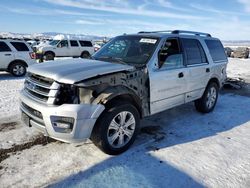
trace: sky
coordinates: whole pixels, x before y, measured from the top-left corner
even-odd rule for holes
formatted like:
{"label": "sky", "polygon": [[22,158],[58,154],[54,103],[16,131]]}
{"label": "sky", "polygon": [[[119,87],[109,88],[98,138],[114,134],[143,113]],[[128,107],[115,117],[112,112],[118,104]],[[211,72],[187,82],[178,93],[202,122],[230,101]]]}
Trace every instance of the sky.
{"label": "sky", "polygon": [[25,33],[58,32],[62,33],[81,34],[104,36],[110,37],[126,33],[135,33],[139,31],[172,30],[178,29],[205,32],[210,33],[214,36],[224,40],[250,40],[250,0],[156,0],[1,0],[0,7],[0,31],[4,32]]}

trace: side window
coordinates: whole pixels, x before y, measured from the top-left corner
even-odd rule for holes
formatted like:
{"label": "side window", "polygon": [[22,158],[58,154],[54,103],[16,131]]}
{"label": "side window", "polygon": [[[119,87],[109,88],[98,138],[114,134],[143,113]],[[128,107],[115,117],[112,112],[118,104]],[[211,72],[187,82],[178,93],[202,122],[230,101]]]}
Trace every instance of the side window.
{"label": "side window", "polygon": [[0,52],[10,52],[11,50],[9,46],[4,42],[0,42]]}
{"label": "side window", "polygon": [[92,47],[93,46],[91,42],[92,41],[79,41],[80,45],[83,47]]}
{"label": "side window", "polygon": [[14,47],[17,51],[29,51],[29,49],[26,45],[25,43],[21,42],[10,42]]}
{"label": "side window", "polygon": [[77,41],[75,40],[70,40],[70,45],[73,47],[78,47],[79,46]]}
{"label": "side window", "polygon": [[183,48],[185,49],[187,61],[187,65],[192,65],[196,64],[207,63],[207,59],[204,50],[201,45],[199,41],[195,39],[182,39]]}
{"label": "side window", "polygon": [[161,49],[159,53],[159,57],[158,62],[159,60],[159,66],[162,67],[169,69],[172,69],[179,68],[183,67],[183,55],[181,52],[180,46],[178,40],[179,39],[168,39],[165,43]]}
{"label": "side window", "polygon": [[227,59],[223,46],[219,40],[205,40],[205,42],[208,48],[214,62],[217,63],[223,61],[227,61]]}
{"label": "side window", "polygon": [[66,40],[62,40],[58,45],[59,48],[66,47],[68,47],[68,41]]}

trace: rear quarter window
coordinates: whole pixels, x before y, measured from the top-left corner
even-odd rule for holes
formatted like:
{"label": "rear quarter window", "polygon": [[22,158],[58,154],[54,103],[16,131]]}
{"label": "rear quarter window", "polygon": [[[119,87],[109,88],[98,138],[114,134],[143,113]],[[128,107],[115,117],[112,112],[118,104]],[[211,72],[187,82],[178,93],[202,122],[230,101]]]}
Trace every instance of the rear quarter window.
{"label": "rear quarter window", "polygon": [[80,45],[83,47],[92,47],[93,46],[91,41],[79,41]]}
{"label": "rear quarter window", "polygon": [[205,42],[209,50],[210,54],[212,58],[215,63],[219,63],[223,61],[227,61],[227,58],[225,53],[224,48],[222,44],[219,40],[205,40]]}
{"label": "rear quarter window", "polygon": [[10,42],[17,51],[29,51],[29,49],[25,43],[21,42]]}
{"label": "rear quarter window", "polygon": [[11,50],[9,46],[4,42],[0,42],[0,52],[10,52]]}

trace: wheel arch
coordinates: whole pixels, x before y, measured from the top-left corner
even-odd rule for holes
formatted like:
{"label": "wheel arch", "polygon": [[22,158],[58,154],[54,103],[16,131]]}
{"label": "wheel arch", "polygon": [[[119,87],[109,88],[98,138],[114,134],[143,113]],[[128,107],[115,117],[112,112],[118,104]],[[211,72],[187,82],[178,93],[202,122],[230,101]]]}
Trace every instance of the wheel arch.
{"label": "wheel arch", "polygon": [[54,56],[55,58],[56,55],[54,51],[48,50],[49,51],[45,51],[44,54],[45,55],[47,53],[52,53]]}
{"label": "wheel arch", "polygon": [[210,78],[210,80],[208,82],[207,86],[211,83],[213,82],[216,83],[219,88],[221,88],[221,85],[219,79],[217,77],[214,77]]}
{"label": "wheel arch", "polygon": [[142,106],[140,98],[130,89],[124,86],[114,86],[116,87],[112,87],[108,88],[101,93],[94,101],[93,103],[98,103],[102,104],[107,108],[111,107],[114,103],[116,101],[125,101],[129,102],[136,107],[140,115],[140,118],[142,118],[143,114],[142,110]]}
{"label": "wheel arch", "polygon": [[27,68],[28,66],[28,65],[24,60],[18,59],[14,59],[16,60],[11,61],[8,66],[7,70],[9,71],[11,67],[14,63],[23,63]]}

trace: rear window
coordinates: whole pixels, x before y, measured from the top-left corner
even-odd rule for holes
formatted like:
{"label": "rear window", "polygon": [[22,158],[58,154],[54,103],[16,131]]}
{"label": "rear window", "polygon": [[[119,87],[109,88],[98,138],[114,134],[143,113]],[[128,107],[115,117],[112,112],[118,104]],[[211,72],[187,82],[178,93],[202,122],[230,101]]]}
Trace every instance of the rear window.
{"label": "rear window", "polygon": [[70,40],[70,45],[73,47],[78,47],[79,46],[77,41],[75,40]]}
{"label": "rear window", "polygon": [[0,52],[10,52],[11,50],[9,46],[4,42],[0,42]]}
{"label": "rear window", "polygon": [[185,50],[187,59],[187,65],[191,65],[198,64],[207,63],[207,59],[204,51],[199,41],[195,39],[182,39],[183,46]]}
{"label": "rear window", "polygon": [[10,42],[14,47],[17,51],[29,51],[29,49],[26,45],[25,43],[21,42]]}
{"label": "rear window", "polygon": [[79,41],[81,46],[84,47],[92,47],[93,46],[91,42],[92,41]]}
{"label": "rear window", "polygon": [[205,42],[208,48],[213,60],[216,64],[216,62],[218,63],[222,61],[226,61],[227,59],[223,46],[219,40],[205,40]]}

